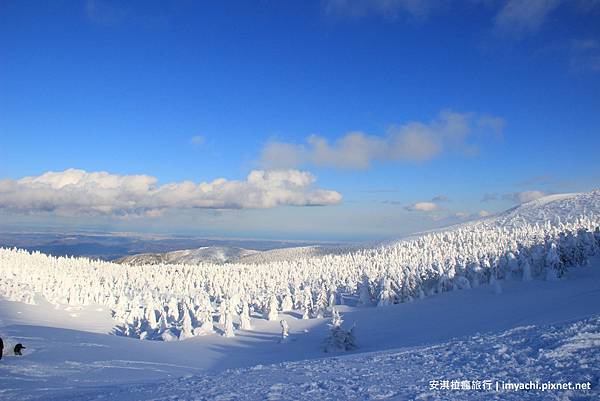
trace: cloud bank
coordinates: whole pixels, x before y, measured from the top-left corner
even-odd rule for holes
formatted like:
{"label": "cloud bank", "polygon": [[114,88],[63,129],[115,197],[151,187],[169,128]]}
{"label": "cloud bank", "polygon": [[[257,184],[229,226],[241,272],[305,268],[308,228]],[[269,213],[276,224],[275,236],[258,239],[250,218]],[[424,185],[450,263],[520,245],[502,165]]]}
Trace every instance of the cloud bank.
{"label": "cloud bank", "polygon": [[415,212],[431,212],[438,211],[442,209],[439,204],[444,202],[448,202],[451,200],[446,196],[441,194],[432,198],[430,201],[418,202],[405,206],[404,209],[408,211]]}
{"label": "cloud bank", "polygon": [[355,20],[371,17],[378,17],[388,20],[395,20],[403,16],[419,21],[425,20],[434,13],[441,11],[447,16],[462,3],[472,7],[480,7],[493,10],[494,16],[490,22],[498,33],[509,36],[520,37],[537,32],[548,22],[561,6],[567,7],[582,15],[593,15],[600,7],[600,0],[507,0],[503,1],[491,0],[470,0],[461,2],[451,1],[417,0],[322,0],[322,9],[325,15],[333,18]]}
{"label": "cloud bank", "polygon": [[495,27],[503,32],[515,34],[522,34],[536,31],[541,27],[549,14],[561,4],[562,0],[508,0],[497,15],[495,19]]}
{"label": "cloud bank", "polygon": [[341,202],[341,195],[337,192],[312,187],[316,179],[311,173],[295,170],[253,170],[244,181],[227,180],[220,178],[210,182],[196,183],[187,181],[157,185],[157,178],[146,175],[118,175],[105,172],[88,172],[76,169],[69,169],[61,172],[47,172],[39,176],[27,177],[17,180],[8,179],[0,180],[0,210],[11,213],[54,213],[62,215],[88,215],[143,216],[156,217],[168,209],[210,208],[214,209],[269,208],[285,205],[302,206],[332,205]]}
{"label": "cloud bank", "polygon": [[529,202],[540,198],[547,195],[543,191],[531,190],[532,191],[527,191],[511,193],[503,195],[504,199],[520,204]]}
{"label": "cloud bank", "polygon": [[433,202],[419,202],[412,204],[405,207],[406,210],[411,211],[429,212],[436,211],[440,209],[439,205]]}
{"label": "cloud bank", "polygon": [[520,204],[524,203],[538,199],[547,195],[545,192],[537,190],[530,190],[526,191],[506,193],[502,195],[495,193],[488,193],[484,195],[481,201],[484,202],[490,202],[497,201],[501,199],[515,203]]}
{"label": "cloud bank", "polygon": [[351,132],[330,143],[327,139],[317,135],[312,135],[307,138],[306,144],[298,144],[274,141],[266,144],[262,151],[260,163],[267,168],[294,168],[307,165],[345,169],[368,169],[373,162],[423,162],[434,158],[446,151],[455,151],[465,154],[475,154],[479,151],[476,140],[483,135],[490,134],[497,136],[502,135],[504,120],[498,117],[468,113],[459,113],[448,110],[441,111],[437,118],[427,123],[413,122],[389,127],[385,136],[368,135],[362,132]]}

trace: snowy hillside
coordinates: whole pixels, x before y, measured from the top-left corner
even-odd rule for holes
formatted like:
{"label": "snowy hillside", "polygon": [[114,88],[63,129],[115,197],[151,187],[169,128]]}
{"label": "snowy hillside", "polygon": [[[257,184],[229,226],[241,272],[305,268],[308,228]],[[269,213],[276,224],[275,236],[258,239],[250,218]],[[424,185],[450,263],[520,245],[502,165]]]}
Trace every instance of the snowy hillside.
{"label": "snowy hillside", "polygon": [[235,247],[209,246],[211,247],[203,247],[195,249],[181,250],[163,253],[145,253],[123,257],[114,261],[116,263],[134,265],[178,264],[186,264],[211,263],[220,264],[232,261],[258,253],[258,251]]}
{"label": "snowy hillside", "polygon": [[586,193],[564,194],[550,195],[525,203],[491,218],[490,221],[497,225],[505,227],[517,226],[523,224],[544,224],[548,222],[555,225],[562,223],[572,223],[582,216],[591,215],[597,215],[600,210],[600,189]]}
{"label": "snowy hillside", "polygon": [[[215,323],[216,333],[176,342],[143,341],[106,334],[113,325],[109,312],[98,306],[55,308],[39,299],[36,305],[0,300],[0,334],[5,344],[5,356],[0,362],[0,400],[178,399],[232,399],[263,400],[271,393],[273,399],[295,399],[308,392],[314,400],[365,399],[406,400],[412,394],[433,393],[424,400],[507,399],[507,394],[474,393],[470,395],[429,391],[429,380],[548,380],[592,381],[594,391],[567,396],[562,392],[560,400],[597,401],[600,375],[597,369],[600,352],[598,318],[600,314],[600,258],[593,258],[590,265],[574,269],[561,281],[504,282],[502,295],[486,285],[466,291],[452,291],[417,302],[404,303],[390,307],[339,307],[347,325],[356,323],[359,348],[349,353],[324,354],[323,341],[327,335],[329,318],[304,320],[294,311],[279,314],[290,326],[289,342],[280,343],[280,323],[252,316],[252,330],[237,330],[234,338],[222,337],[223,324]],[[22,358],[8,352],[19,341],[28,347]],[[547,399],[539,392],[521,393],[511,399]],[[290,393],[296,381],[302,381],[296,395]]]}
{"label": "snowy hillside", "polygon": [[[3,274],[0,280],[0,295],[12,300],[32,303],[36,294],[55,305],[79,305],[100,304],[111,310],[118,326],[117,334],[138,338],[164,340],[184,339],[212,331],[214,314],[233,325],[234,321],[248,321],[251,312],[261,313],[267,320],[276,319],[279,311],[299,310],[304,319],[323,317],[334,304],[371,305],[385,306],[420,299],[448,291],[471,288],[488,283],[501,292],[502,281],[540,279],[555,280],[564,275],[569,268],[583,264],[600,250],[600,214],[597,208],[600,191],[590,193],[550,197],[516,209],[493,219],[486,219],[377,248],[359,250],[344,254],[299,258],[255,264],[231,263],[226,266],[201,262],[196,267],[184,264],[128,266],[77,258],[56,258],[37,253],[6,249],[0,250],[0,264]],[[540,215],[548,219],[540,225]],[[559,213],[550,221],[550,213]]]}
{"label": "snowy hillside", "polygon": [[351,246],[342,247],[338,246],[334,247],[328,246],[306,246],[304,247],[295,247],[276,249],[259,252],[239,258],[236,262],[244,264],[260,264],[277,262],[282,261],[290,261],[302,258],[315,258],[330,255],[334,255],[348,253],[359,248]]}
{"label": "snowy hillside", "polygon": [[[600,314],[600,190],[589,193],[551,196],[485,219],[419,235],[384,246],[316,256],[309,249],[304,257],[272,258],[257,263],[222,263],[123,265],[82,258],[55,257],[14,249],[0,249],[0,334],[8,348],[18,342],[27,343],[27,357],[8,357],[0,363],[1,399],[91,399],[109,391],[117,399],[146,399],[151,392],[159,398],[192,398],[199,392],[231,399],[254,399],[260,388],[271,387],[274,399],[288,397],[292,380],[275,373],[277,366],[256,366],[337,355],[338,348],[361,353],[404,348],[387,354],[345,357],[323,362],[317,360],[280,366],[307,378],[305,391],[317,399],[339,399],[339,392],[349,399],[389,398],[458,399],[441,391],[430,395],[422,377],[430,371],[433,379],[460,379],[444,375],[458,371],[463,379],[485,365],[478,378],[485,373],[499,379],[591,381],[597,394],[598,372],[595,367],[600,349],[597,318]],[[212,375],[157,384],[153,387],[129,387],[130,383],[208,372]],[[562,399],[595,399],[587,394],[561,394]],[[239,379],[240,387],[225,392],[233,377],[244,376],[249,380]],[[474,393],[459,399],[489,399]],[[331,318],[339,310],[346,323]],[[114,383],[128,383],[128,388],[113,388]],[[559,324],[556,328],[526,326]],[[333,378],[336,366],[345,372]],[[246,369],[220,374],[224,369]],[[406,357],[407,365],[393,362]],[[89,386],[110,386],[90,391]],[[324,353],[326,336],[330,353]],[[507,372],[516,364],[514,377]],[[499,333],[525,325],[521,330]],[[563,377],[565,366],[573,368]],[[586,335],[578,337],[575,328]],[[423,347],[412,351],[405,347]]]}
{"label": "snowy hillside", "polygon": [[[600,315],[554,326],[522,326],[496,334],[481,334],[428,346],[396,351],[286,363],[230,370],[221,373],[175,379],[159,383],[109,388],[76,394],[86,399],[137,400],[199,399],[212,400],[224,399],[233,400],[375,400],[486,400],[493,399],[521,401],[546,399],[592,401],[600,399]],[[540,388],[535,390],[516,390],[509,385],[531,381]],[[571,383],[572,389],[559,390],[548,387],[554,383],[566,384]],[[576,384],[585,389],[576,389]]]}

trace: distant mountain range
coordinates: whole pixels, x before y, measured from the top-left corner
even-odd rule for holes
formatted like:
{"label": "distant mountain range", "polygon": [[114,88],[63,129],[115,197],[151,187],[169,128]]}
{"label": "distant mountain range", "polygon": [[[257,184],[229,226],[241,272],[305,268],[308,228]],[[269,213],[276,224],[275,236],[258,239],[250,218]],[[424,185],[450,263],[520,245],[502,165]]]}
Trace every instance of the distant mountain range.
{"label": "distant mountain range", "polygon": [[194,249],[180,250],[162,253],[144,253],[122,257],[113,261],[120,264],[137,265],[176,264],[188,264],[211,263],[219,264],[230,263],[234,263],[254,264],[303,258],[345,253],[356,248],[349,246],[342,247],[336,246],[310,246],[292,247],[262,251],[236,247],[222,246],[210,246]]}
{"label": "distant mountain range", "polygon": [[[0,247],[11,248],[15,247],[32,251],[37,251],[55,256],[79,256],[110,261],[131,256],[130,264],[137,264],[134,260],[140,255],[145,255],[138,260],[147,260],[153,263],[180,263],[174,260],[181,260],[185,263],[197,263],[202,260],[220,263],[251,255],[258,252],[282,248],[299,247],[310,247],[316,245],[321,245],[328,247],[339,245],[339,243],[325,243],[318,241],[272,240],[266,239],[220,238],[210,238],[110,232],[73,232],[69,233],[55,232],[6,232],[0,231]],[[162,256],[172,251],[174,255]]]}
{"label": "distant mountain range", "polygon": [[217,263],[223,263],[233,261],[260,252],[260,251],[251,250],[237,247],[219,246],[209,246],[195,249],[180,250],[162,253],[143,253],[124,257],[113,261],[116,263],[135,265],[174,264],[197,264],[202,262]]}

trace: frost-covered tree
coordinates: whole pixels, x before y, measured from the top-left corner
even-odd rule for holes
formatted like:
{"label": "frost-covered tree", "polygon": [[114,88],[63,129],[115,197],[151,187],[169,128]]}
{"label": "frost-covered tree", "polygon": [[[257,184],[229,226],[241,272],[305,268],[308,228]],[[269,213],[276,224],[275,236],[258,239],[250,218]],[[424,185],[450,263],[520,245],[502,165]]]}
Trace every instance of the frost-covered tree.
{"label": "frost-covered tree", "polygon": [[222,300],[221,301],[218,306],[218,310],[217,323],[222,324],[226,323],[225,322],[226,308],[227,310],[228,306],[226,302]]}
{"label": "frost-covered tree", "polygon": [[497,279],[495,271],[492,271],[490,277],[490,281],[489,283],[491,287],[495,294],[502,294],[503,292],[501,284],[499,280]]}
{"label": "frost-covered tree", "polygon": [[323,318],[327,307],[327,297],[325,289],[321,287],[318,292],[317,298],[316,301],[314,305],[315,314],[315,318]]}
{"label": "frost-covered tree", "polygon": [[213,320],[213,307],[205,293],[197,299],[198,305],[195,314],[196,320],[199,327],[194,328],[194,334],[197,335],[208,334],[213,333],[214,329]]}
{"label": "frost-covered tree", "polygon": [[228,307],[224,309],[224,319],[223,317],[224,323],[223,336],[226,337],[233,337],[235,336],[233,323],[233,317],[231,311],[232,310]]}
{"label": "frost-covered tree", "polygon": [[244,301],[242,307],[242,309],[240,315],[240,329],[245,330],[250,330],[252,329],[250,317],[250,313],[248,305],[248,303]]}
{"label": "frost-covered tree", "polygon": [[517,274],[519,271],[519,265],[518,260],[514,253],[512,251],[508,251],[506,255],[506,267],[508,271],[507,272],[506,277],[508,278],[512,278],[513,274]]}
{"label": "frost-covered tree", "polygon": [[564,266],[561,261],[558,253],[558,249],[555,243],[551,243],[548,248],[545,260],[546,274],[546,279],[549,281],[555,281],[559,278],[564,274]]}
{"label": "frost-covered tree", "polygon": [[521,264],[522,276],[522,281],[526,282],[532,280],[532,277],[531,266],[528,260],[529,259],[524,258]]}
{"label": "frost-covered tree", "polygon": [[266,319],[271,321],[276,320],[277,320],[278,316],[278,311],[279,303],[277,297],[273,294],[270,298],[269,302],[266,309],[265,314]]}
{"label": "frost-covered tree", "polygon": [[391,287],[391,280],[387,277],[383,277],[381,280],[377,306],[389,306],[394,304],[396,299],[396,295]]}
{"label": "frost-covered tree", "polygon": [[280,323],[282,329],[281,336],[281,342],[287,342],[287,341],[289,334],[289,326],[286,320],[281,320]]}
{"label": "frost-covered tree", "polygon": [[313,304],[312,293],[310,287],[305,287],[303,290],[303,294],[302,305],[301,305],[303,312],[302,319],[309,319],[310,317],[311,312],[313,308]]}
{"label": "frost-covered tree", "polygon": [[287,312],[292,310],[293,308],[293,302],[291,294],[288,287],[286,292],[283,297],[281,305],[282,312]]}
{"label": "frost-covered tree", "polygon": [[324,350],[325,352],[348,351],[356,348],[357,346],[355,335],[355,325],[348,331],[343,329],[342,326],[343,321],[338,311],[334,308],[332,311],[331,323],[329,324],[330,330],[325,342]]}
{"label": "frost-covered tree", "polygon": [[158,324],[158,330],[159,334],[161,334],[168,330],[168,326],[166,316],[164,312],[164,310],[162,314],[161,312],[160,318]]}
{"label": "frost-covered tree", "polygon": [[371,294],[368,276],[364,275],[359,285],[358,291],[359,293],[358,306],[372,306],[372,298]]}
{"label": "frost-covered tree", "polygon": [[145,318],[147,322],[150,329],[157,329],[158,327],[158,323],[156,319],[156,311],[153,306],[152,306],[145,308]]}
{"label": "frost-covered tree", "polygon": [[328,311],[330,314],[336,305],[336,298],[335,291],[331,291],[329,294],[328,303]]}
{"label": "frost-covered tree", "polygon": [[184,308],[183,312],[183,316],[182,327],[179,336],[179,340],[183,340],[194,337],[192,322],[192,318],[191,317],[188,309]]}
{"label": "frost-covered tree", "polygon": [[169,302],[168,305],[168,318],[173,322],[179,322],[180,318],[181,318],[180,313],[179,306],[178,302],[176,298],[172,297]]}

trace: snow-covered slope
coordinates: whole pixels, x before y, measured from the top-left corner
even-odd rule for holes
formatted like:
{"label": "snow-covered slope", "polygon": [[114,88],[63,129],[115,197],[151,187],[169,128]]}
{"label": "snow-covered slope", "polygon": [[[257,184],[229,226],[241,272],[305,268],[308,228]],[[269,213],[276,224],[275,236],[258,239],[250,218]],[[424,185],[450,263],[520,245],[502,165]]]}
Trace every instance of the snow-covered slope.
{"label": "snow-covered slope", "polygon": [[[599,374],[597,369],[600,352],[598,321],[600,314],[600,258],[595,258],[590,265],[574,269],[561,281],[505,282],[502,294],[497,294],[487,285],[476,289],[449,292],[420,301],[385,307],[339,307],[347,325],[356,324],[359,349],[349,354],[325,354],[322,348],[329,318],[303,320],[296,311],[278,314],[291,325],[288,343],[279,343],[280,322],[264,320],[253,314],[253,330],[237,330],[235,338],[225,338],[220,335],[222,324],[216,324],[217,333],[177,342],[143,341],[105,334],[111,327],[109,313],[95,306],[56,309],[40,300],[37,305],[0,301],[0,335],[5,341],[5,356],[0,362],[0,400],[90,400],[95,399],[134,400],[153,399],[202,400],[225,399],[264,400],[271,391],[273,399],[295,399],[307,392],[316,400],[363,399],[413,400],[412,395],[430,393],[428,380],[488,380],[569,380],[586,381],[591,376],[595,391],[592,397],[564,397],[559,400],[596,400]],[[429,400],[506,399],[505,395],[432,392]],[[28,346],[23,357],[8,356],[6,351],[18,341]],[[516,394],[512,399],[549,399],[539,392]],[[291,394],[295,384],[303,386],[296,396]]]}
{"label": "snow-covered slope", "polygon": [[354,246],[341,247],[339,246],[334,247],[326,246],[306,246],[304,247],[298,247],[282,248],[259,252],[239,258],[236,262],[243,264],[261,264],[310,258],[316,258],[328,255],[335,255],[348,253],[358,248]]}
{"label": "snow-covered slope", "polygon": [[[215,311],[221,317],[246,317],[251,310],[262,312],[266,318],[278,310],[299,309],[306,318],[320,317],[334,304],[342,303],[385,306],[420,299],[448,291],[476,287],[483,283],[490,283],[497,288],[506,280],[557,279],[570,268],[586,262],[589,257],[600,252],[600,212],[597,208],[600,191],[590,193],[550,197],[513,210],[495,218],[490,218],[426,234],[390,245],[338,254],[301,257],[255,264],[231,263],[224,265],[202,262],[195,265],[171,264],[128,266],[76,258],[55,258],[37,253],[0,249],[0,267],[4,273],[0,278],[0,294],[10,299],[31,302],[37,293],[53,304],[81,305],[100,304],[110,309],[119,326],[118,334],[139,338],[167,340],[188,338],[210,329]],[[546,220],[539,225],[540,215]],[[552,212],[558,217],[551,219]]]}
{"label": "snow-covered slope", "polygon": [[[552,326],[521,326],[496,334],[481,334],[423,347],[362,355],[284,363],[231,370],[214,374],[180,378],[159,383],[130,386],[120,386],[75,394],[89,400],[173,400],[299,400],[437,400],[491,400],[521,401],[530,400],[595,401],[600,399],[600,314],[592,317]],[[534,389],[516,389],[513,384],[534,382]],[[571,390],[550,388],[549,384],[569,384],[573,385]]]}
{"label": "snow-covered slope", "polygon": [[484,222],[492,222],[497,225],[507,227],[512,227],[524,224],[544,224],[548,223],[556,225],[563,223],[572,223],[582,216],[593,215],[600,213],[600,190],[596,190],[591,192],[581,193],[563,194],[549,195],[523,204],[492,217],[488,219],[483,219]]}
{"label": "snow-covered slope", "polygon": [[115,263],[134,265],[178,264],[188,264],[211,263],[220,264],[233,261],[259,253],[258,251],[235,247],[210,246],[193,249],[173,251],[164,253],[145,253],[128,256],[115,260]]}
{"label": "snow-covered slope", "polygon": [[[600,313],[600,192],[548,197],[486,219],[428,233],[389,245],[334,254],[274,260],[259,263],[123,265],[79,258],[59,258],[13,249],[0,249],[0,333],[8,347],[22,341],[28,347],[24,357],[7,356],[0,363],[0,399],[93,399],[107,392],[115,399],[144,399],[154,393],[159,400],[172,391],[174,399],[201,398],[255,399],[260,383],[274,390],[273,398],[287,398],[293,380],[274,373],[278,367],[263,365],[324,357],[323,344],[332,307],[340,309],[348,327],[354,322],[360,353],[403,348],[377,357],[361,356],[278,366],[313,379],[303,391],[315,399],[359,398],[411,399],[490,399],[489,394],[461,396],[429,391],[423,380],[425,374],[474,373],[477,366],[492,379],[512,378],[507,370],[519,362],[515,377],[522,381],[570,379],[567,368],[598,386],[598,356],[597,317]],[[142,387],[128,386],[134,382],[141,382],[212,371],[212,376]],[[240,387],[226,391],[231,376],[247,374],[259,382],[255,384],[240,378]],[[280,343],[280,318],[289,322],[290,338]],[[559,393],[560,399],[593,399],[587,394]],[[380,367],[395,370],[398,381],[395,388],[391,374],[379,372]],[[545,393],[526,393],[522,399],[544,399]],[[333,379],[332,371],[323,365],[340,369],[339,382]],[[260,364],[264,366],[221,374],[221,370],[246,368]],[[452,380],[456,377],[431,377],[424,380]],[[549,352],[544,354],[534,347],[548,345]],[[407,358],[408,364],[396,363],[399,354]],[[544,341],[529,340],[528,330]],[[114,383],[127,383],[128,389],[114,388]],[[566,327],[563,322],[590,319]],[[523,330],[505,333],[499,332],[525,326]],[[443,351],[439,365],[434,353]],[[527,328],[557,324],[561,327]],[[190,389],[175,390],[177,383]],[[577,338],[575,329],[587,334]],[[499,343],[508,348],[494,351]],[[412,352],[406,347],[424,347]],[[211,396],[193,395],[204,391]],[[504,393],[490,398],[503,399]]]}

